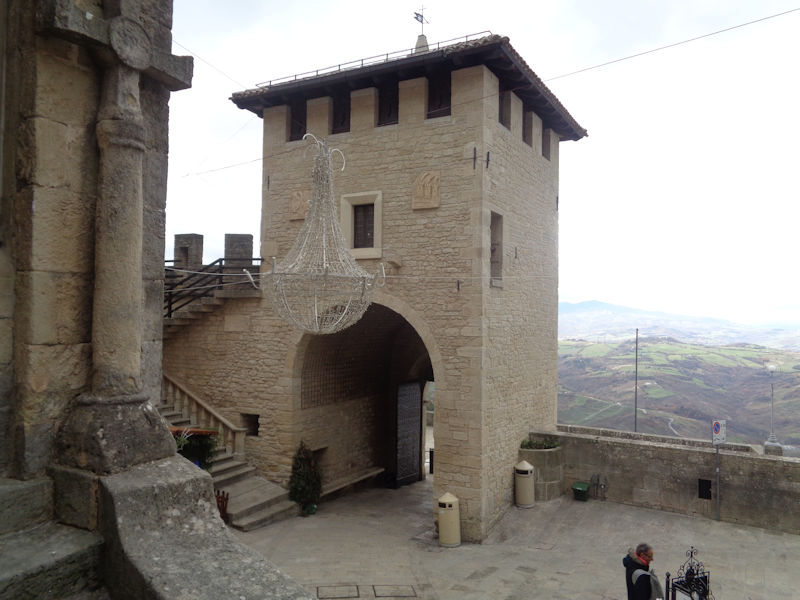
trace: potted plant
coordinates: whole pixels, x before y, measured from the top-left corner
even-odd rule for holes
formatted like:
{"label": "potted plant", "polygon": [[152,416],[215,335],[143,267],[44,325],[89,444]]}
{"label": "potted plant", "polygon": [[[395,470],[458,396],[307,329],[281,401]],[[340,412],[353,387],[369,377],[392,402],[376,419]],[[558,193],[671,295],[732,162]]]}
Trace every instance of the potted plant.
{"label": "potted plant", "polygon": [[210,429],[190,428],[181,428],[169,427],[172,433],[176,443],[178,453],[186,458],[201,468],[208,470],[211,464],[211,458],[217,444],[218,436],[218,431]]}
{"label": "potted plant", "polygon": [[558,497],[562,494],[563,476],[563,461],[562,448],[558,437],[553,435],[538,435],[532,434],[524,439],[520,445],[519,456],[520,460],[524,460],[534,467],[534,493],[537,500],[547,501]]}
{"label": "potted plant", "polygon": [[315,513],[322,492],[321,473],[316,462],[312,451],[302,440],[293,459],[292,470],[289,483],[289,499],[298,503],[304,516]]}

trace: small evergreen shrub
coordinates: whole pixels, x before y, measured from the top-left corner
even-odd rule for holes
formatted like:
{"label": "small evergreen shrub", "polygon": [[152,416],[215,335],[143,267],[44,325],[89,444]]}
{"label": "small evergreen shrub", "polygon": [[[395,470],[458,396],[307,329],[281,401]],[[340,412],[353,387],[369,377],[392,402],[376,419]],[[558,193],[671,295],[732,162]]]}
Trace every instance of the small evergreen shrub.
{"label": "small evergreen shrub", "polygon": [[317,465],[311,450],[302,440],[293,459],[292,470],[289,483],[289,499],[299,504],[303,514],[314,514],[322,492],[321,479],[321,473]]}

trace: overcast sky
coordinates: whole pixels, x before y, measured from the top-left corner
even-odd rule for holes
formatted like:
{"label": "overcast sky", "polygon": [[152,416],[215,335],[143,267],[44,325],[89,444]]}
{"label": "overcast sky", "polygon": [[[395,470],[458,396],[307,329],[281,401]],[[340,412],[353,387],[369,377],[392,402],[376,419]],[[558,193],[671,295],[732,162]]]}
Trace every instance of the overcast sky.
{"label": "overcast sky", "polygon": [[[800,0],[546,0],[492,3],[472,1],[431,0],[424,4],[428,42],[442,41],[486,30],[505,36],[590,135],[587,139],[561,143],[560,182],[560,300],[567,301],[599,300],[633,307],[690,315],[718,317],[748,323],[800,320],[800,11],[574,75],[562,75],[800,7]],[[338,1],[174,0],[174,53],[195,55],[194,88],[173,94],[170,104],[170,163],[167,211],[167,258],[171,258],[174,233],[204,234],[206,262],[223,256],[224,233],[253,233],[258,254],[261,187],[261,119],[231,104],[230,95],[264,81],[413,46],[421,28],[412,16],[421,6],[412,2]]]}

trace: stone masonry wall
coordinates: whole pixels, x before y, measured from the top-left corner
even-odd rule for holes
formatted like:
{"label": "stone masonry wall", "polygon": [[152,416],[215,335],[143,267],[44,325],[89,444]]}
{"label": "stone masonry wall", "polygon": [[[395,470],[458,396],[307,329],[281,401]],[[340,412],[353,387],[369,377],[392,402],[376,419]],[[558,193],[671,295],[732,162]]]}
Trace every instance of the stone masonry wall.
{"label": "stone masonry wall", "polygon": [[[376,128],[377,91],[372,88],[354,91],[351,96],[351,132],[328,135],[330,103],[313,100],[308,105],[308,131],[329,140],[330,146],[343,150],[348,168],[335,174],[334,188],[337,195],[379,191],[382,195],[382,260],[390,267],[387,282],[380,294],[408,307],[428,326],[434,338],[425,342],[429,353],[448,357],[442,364],[433,364],[436,386],[437,495],[449,490],[461,499],[465,537],[480,538],[481,490],[481,377],[479,349],[482,343],[480,330],[482,285],[471,276],[480,272],[481,250],[473,235],[480,222],[481,170],[473,167],[473,150],[482,155],[483,80],[489,74],[482,66],[453,73],[451,116],[425,120],[427,83],[424,78],[400,82],[399,123]],[[310,162],[301,156],[308,142],[286,142],[286,106],[265,110],[265,177],[269,177],[263,204],[262,256],[285,256],[302,221],[291,219],[290,200],[292,192],[310,192]],[[439,175],[439,207],[413,210],[412,205],[414,180],[434,170]],[[362,266],[373,273],[378,267],[378,259],[360,260]],[[398,312],[411,322],[410,310],[401,308]]]}
{"label": "stone masonry wall", "polygon": [[[513,467],[516,463],[519,444],[532,427],[546,429],[555,428],[557,400],[557,246],[558,144],[553,142],[549,160],[543,156],[541,145],[542,120],[532,112],[532,145],[522,140],[523,109],[521,100],[511,91],[510,129],[498,120],[498,82],[492,77],[489,112],[485,137],[490,159],[484,170],[485,199],[481,232],[484,247],[490,247],[491,212],[503,217],[502,251],[502,282],[493,279],[484,297],[485,329],[485,401],[484,412],[487,501],[487,522],[490,527],[513,502]],[[483,276],[489,279],[490,265],[483,262]]]}
{"label": "stone masonry wall", "polygon": [[[73,397],[87,389],[90,377],[93,252],[97,157],[94,125],[99,95],[99,74],[87,50],[64,41],[34,36],[33,6],[14,2],[8,16],[13,51],[7,57],[6,133],[16,145],[7,144],[3,157],[3,179],[4,247],[9,241],[14,253],[13,273],[4,264],[3,297],[9,298],[3,315],[7,315],[13,293],[13,337],[14,389],[3,386],[2,406],[13,406],[14,416],[9,432],[14,476],[27,477],[42,473],[50,460],[55,427]],[[13,229],[6,227],[8,211],[13,211]],[[12,338],[3,336],[4,345]]]}
{"label": "stone masonry wall", "polygon": [[5,50],[8,38],[8,12],[3,9],[0,13],[0,126],[2,145],[0,149],[0,477],[7,477],[9,468],[10,438],[10,428],[12,419],[11,392],[13,385],[13,322],[14,300],[14,267],[10,241],[12,234],[12,206],[7,197],[8,190],[13,188],[13,172],[12,161],[6,158],[15,154],[15,150],[11,143],[12,137],[3,132],[14,130],[17,120],[9,118],[6,106],[11,104],[11,99],[6,97],[6,75],[8,68]]}
{"label": "stone masonry wall", "polygon": [[[588,481],[594,473],[604,474],[608,480],[607,500],[690,515],[714,518],[716,513],[716,461],[715,450],[710,442],[675,439],[673,444],[669,439],[644,435],[620,437],[604,431],[581,428],[585,433],[571,433],[564,431],[558,434],[563,450],[564,468],[563,493],[568,494],[574,481]],[[800,530],[800,459],[764,455],[747,446],[724,444],[720,450],[720,518],[724,521],[784,531],[797,534]],[[698,499],[698,479],[711,480],[712,499]]]}

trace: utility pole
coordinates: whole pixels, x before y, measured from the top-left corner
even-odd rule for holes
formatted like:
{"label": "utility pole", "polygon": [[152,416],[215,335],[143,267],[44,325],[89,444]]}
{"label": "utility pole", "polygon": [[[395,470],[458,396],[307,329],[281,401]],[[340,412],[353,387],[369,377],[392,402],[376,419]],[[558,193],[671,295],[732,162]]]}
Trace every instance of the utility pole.
{"label": "utility pole", "polygon": [[636,328],[635,345],[635,378],[634,401],[634,432],[638,431],[637,427],[638,415],[638,328]]}

